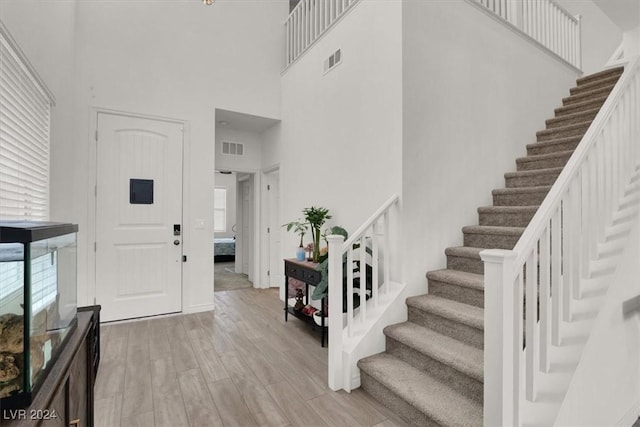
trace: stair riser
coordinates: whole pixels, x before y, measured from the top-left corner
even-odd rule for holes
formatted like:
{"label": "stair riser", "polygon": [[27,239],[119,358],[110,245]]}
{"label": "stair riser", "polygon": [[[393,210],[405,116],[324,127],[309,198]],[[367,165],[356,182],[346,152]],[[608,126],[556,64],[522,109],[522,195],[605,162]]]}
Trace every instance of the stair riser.
{"label": "stair riser", "polygon": [[[477,348],[483,349],[483,344],[484,334],[483,330],[477,329],[467,325],[458,322],[452,319],[447,318],[409,306],[408,309],[408,320],[420,326],[426,327],[439,333],[453,338]],[[430,288],[431,295],[433,293]]]}
{"label": "stair riser", "polygon": [[363,389],[379,402],[394,413],[401,417],[407,423],[412,426],[419,427],[441,427],[440,425],[413,406],[398,396],[388,388],[361,370],[361,385]]}
{"label": "stair riser", "polygon": [[505,178],[506,186],[508,188],[512,188],[531,187],[551,185],[555,182],[560,172],[554,172],[554,173],[531,175],[533,176],[512,176]]}
{"label": "stair riser", "polygon": [[579,139],[575,140],[556,144],[552,144],[536,146],[531,148],[527,148],[527,155],[535,155],[548,154],[565,151],[571,151],[575,150],[578,145],[580,141]]}
{"label": "stair riser", "polygon": [[585,134],[588,129],[588,123],[583,126],[569,129],[564,129],[560,128],[549,131],[542,131],[537,133],[537,142],[543,142],[558,139],[570,137],[581,137]]}
{"label": "stair riser", "polygon": [[516,236],[497,234],[476,234],[464,233],[464,246],[491,249],[513,249],[513,248],[521,236]]}
{"label": "stair riser", "polygon": [[620,68],[615,68],[611,69],[605,70],[603,72],[597,73],[587,76],[581,77],[577,79],[577,86],[581,86],[597,81],[601,80],[606,79],[615,75],[620,76],[623,70]]}
{"label": "stair riser", "polygon": [[463,257],[459,257],[454,255],[447,255],[447,268],[449,269],[477,274],[484,274],[484,263],[479,259]]}
{"label": "stair riser", "polygon": [[607,95],[612,91],[613,85],[610,85],[603,87],[596,90],[584,92],[576,95],[572,95],[569,97],[563,99],[563,105],[566,106],[578,103],[580,103],[603,97]]}
{"label": "stair riser", "polygon": [[536,170],[563,167],[565,166],[571,156],[567,155],[565,156],[548,159],[532,161],[517,161],[517,171]]}
{"label": "stair riser", "polygon": [[465,374],[446,364],[432,358],[388,336],[386,338],[386,352],[404,361],[415,368],[428,373],[433,377],[439,380],[469,399],[481,404],[483,403],[483,383]]}
{"label": "stair riser", "polygon": [[552,129],[573,124],[581,123],[590,120],[592,121],[595,117],[599,111],[590,111],[584,113],[577,116],[568,117],[562,116],[554,119],[546,120],[546,129]]}
{"label": "stair riser", "polygon": [[618,76],[610,76],[608,77],[581,84],[570,89],[570,95],[577,95],[582,93],[599,89],[606,87],[610,87],[615,84],[619,78]]}
{"label": "stair riser", "polygon": [[429,292],[430,294],[444,298],[483,308],[484,304],[484,294],[481,290],[464,287],[449,283],[441,282],[431,279],[428,280]]}
{"label": "stair riser", "polygon": [[593,98],[589,100],[582,103],[576,103],[569,105],[557,108],[554,111],[555,117],[561,117],[565,115],[581,112],[595,108],[599,108],[603,105],[606,100],[606,96],[602,95],[603,96]]}
{"label": "stair riser", "polygon": [[547,192],[538,192],[536,193],[529,193],[507,194],[503,194],[493,195],[493,200],[494,206],[539,206],[542,202],[546,196]]}
{"label": "stair riser", "polygon": [[535,213],[479,213],[479,225],[484,226],[502,226],[523,227],[527,226]]}

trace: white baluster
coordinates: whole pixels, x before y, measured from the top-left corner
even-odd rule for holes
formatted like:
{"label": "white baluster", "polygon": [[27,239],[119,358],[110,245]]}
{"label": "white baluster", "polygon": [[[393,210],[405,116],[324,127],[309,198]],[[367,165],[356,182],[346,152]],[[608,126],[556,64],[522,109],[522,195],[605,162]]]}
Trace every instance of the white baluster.
{"label": "white baluster", "polygon": [[328,384],[331,389],[335,391],[343,388],[343,363],[342,359],[343,347],[343,332],[342,309],[343,296],[342,249],[344,237],[339,235],[332,235],[327,236],[328,246],[328,257],[329,293],[328,297],[329,301],[328,332],[329,336],[328,341]]}
{"label": "white baluster", "polygon": [[576,53],[577,57],[575,67],[582,68],[582,15],[577,15],[576,41],[577,45],[576,46]]}
{"label": "white baluster", "polygon": [[549,372],[550,365],[549,354],[549,349],[551,342],[551,311],[549,306],[550,302],[551,265],[550,254],[550,242],[551,236],[550,229],[550,225],[547,225],[540,239],[540,324],[540,368],[542,372]]}
{"label": "white baluster", "polygon": [[581,238],[580,231],[580,223],[581,219],[580,212],[581,200],[580,177],[578,174],[570,186],[571,200],[570,233],[570,245],[571,249],[568,255],[570,258],[572,289],[573,298],[577,299],[581,298],[581,290],[580,261],[581,251],[580,242]]}
{"label": "white baluster", "polygon": [[529,256],[526,265],[526,332],[525,336],[526,348],[526,398],[530,401],[535,401],[536,397],[536,389],[537,377],[539,369],[539,357],[537,325],[538,325],[538,282],[537,278],[538,262],[538,249],[536,244]]}
{"label": "white baluster", "polygon": [[386,210],[383,216],[383,262],[384,268],[383,272],[384,276],[383,289],[383,294],[385,294],[389,291],[390,273],[390,243],[389,232],[390,228],[389,223],[389,214]]}
{"label": "white baluster", "polygon": [[351,247],[347,249],[347,262],[346,266],[347,270],[347,286],[346,290],[347,306],[347,332],[349,337],[353,337],[354,315],[354,310],[353,299],[354,291],[353,282],[354,278],[353,267],[353,248]]}
{"label": "white baluster", "polygon": [[557,207],[552,217],[551,232],[551,260],[552,282],[551,292],[552,298],[552,344],[556,346],[560,345],[561,308],[562,306],[562,254],[561,250],[562,236],[562,231],[561,208]]}
{"label": "white baluster", "polygon": [[367,305],[366,301],[367,287],[366,288],[367,277],[366,260],[367,262],[366,243],[366,237],[364,233],[360,240],[359,257],[360,255],[360,286],[359,290],[360,300],[360,316],[362,325],[365,321],[366,317],[366,311]]}
{"label": "white baluster", "polygon": [[572,302],[571,293],[572,289],[571,284],[571,259],[570,254],[571,248],[570,241],[571,215],[572,211],[571,200],[572,195],[568,190],[562,202],[563,209],[562,220],[562,269],[563,275],[562,279],[563,285],[562,287],[563,291],[562,299],[563,304],[562,309],[562,319],[565,321],[571,321],[571,308]]}
{"label": "white baluster", "polygon": [[518,326],[514,317],[517,317],[517,293],[513,278],[515,253],[511,251],[499,250],[485,250],[480,253],[481,258],[484,263],[485,300],[484,357],[484,424],[490,426],[519,425],[519,361],[521,350],[521,343],[516,339]]}
{"label": "white baluster", "polygon": [[373,306],[377,308],[378,302],[379,275],[379,262],[378,258],[379,254],[379,226],[377,221],[373,224],[372,247],[372,264],[372,292]]}

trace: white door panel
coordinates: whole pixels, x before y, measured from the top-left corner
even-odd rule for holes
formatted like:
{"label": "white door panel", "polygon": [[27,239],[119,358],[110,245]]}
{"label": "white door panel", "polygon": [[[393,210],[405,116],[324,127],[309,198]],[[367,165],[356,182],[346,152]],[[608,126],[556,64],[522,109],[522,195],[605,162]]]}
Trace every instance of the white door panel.
{"label": "white door panel", "polygon": [[268,202],[269,239],[268,247],[269,255],[269,286],[274,287],[280,286],[284,282],[283,269],[283,261],[281,251],[281,236],[280,203],[280,183],[279,170],[275,170],[267,174],[268,196]]}
{"label": "white door panel", "polygon": [[[101,316],[105,321],[123,319],[181,311],[182,278],[182,235],[174,236],[174,224],[182,225],[182,124],[103,113],[98,115],[96,230],[96,301],[103,306]],[[138,198],[149,193],[130,187],[132,179],[152,181],[152,199],[140,203]]]}

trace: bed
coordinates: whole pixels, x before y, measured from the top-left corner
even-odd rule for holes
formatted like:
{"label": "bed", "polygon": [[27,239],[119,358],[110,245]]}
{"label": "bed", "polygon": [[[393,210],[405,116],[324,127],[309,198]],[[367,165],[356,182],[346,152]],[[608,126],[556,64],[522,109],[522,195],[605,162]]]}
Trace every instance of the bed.
{"label": "bed", "polygon": [[235,260],[235,238],[214,238],[214,261],[216,262],[231,261]]}

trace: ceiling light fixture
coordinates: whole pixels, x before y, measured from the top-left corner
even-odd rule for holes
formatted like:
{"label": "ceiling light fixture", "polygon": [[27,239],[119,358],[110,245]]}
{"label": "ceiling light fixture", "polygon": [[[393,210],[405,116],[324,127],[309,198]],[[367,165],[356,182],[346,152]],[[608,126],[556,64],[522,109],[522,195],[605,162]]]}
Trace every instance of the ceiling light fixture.
{"label": "ceiling light fixture", "polygon": [[207,5],[211,5],[213,4],[215,0],[203,0],[203,4]]}

